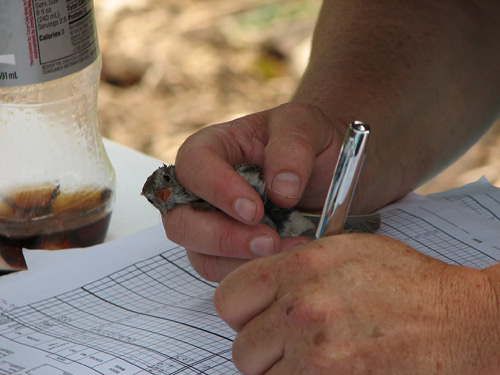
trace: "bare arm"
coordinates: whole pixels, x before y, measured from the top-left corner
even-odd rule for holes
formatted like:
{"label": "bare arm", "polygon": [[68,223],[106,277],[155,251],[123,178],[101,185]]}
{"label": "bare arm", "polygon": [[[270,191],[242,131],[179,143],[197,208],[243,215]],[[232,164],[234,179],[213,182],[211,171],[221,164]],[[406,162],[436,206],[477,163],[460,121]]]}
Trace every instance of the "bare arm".
{"label": "bare arm", "polygon": [[333,121],[344,125],[353,120],[363,120],[370,124],[373,130],[364,176],[358,186],[359,192],[356,207],[358,211],[371,211],[403,195],[441,170],[464,152],[493,123],[500,113],[500,29],[500,3],[496,1],[411,1],[325,0],[317,25],[309,66],[292,100],[316,105]]}
{"label": "bare arm", "polygon": [[271,228],[259,223],[263,215],[263,205],[255,191],[236,174],[232,166],[244,162],[256,163],[263,167],[268,196],[276,204],[287,208],[299,204],[305,209],[318,210],[322,207],[346,126],[353,120],[367,121],[373,130],[366,161],[352,208],[353,213],[370,212],[398,198],[442,169],[475,141],[498,116],[500,108],[500,28],[496,22],[500,17],[500,2],[455,0],[431,1],[324,0],[315,32],[310,63],[290,103],[226,123],[208,127],[190,137],[180,148],[176,160],[176,175],[183,185],[222,211],[215,213],[198,213],[181,206],[163,218],[168,237],[186,248],[195,269],[206,277],[217,281],[248,259],[283,251],[306,239],[296,238],[281,239]]}

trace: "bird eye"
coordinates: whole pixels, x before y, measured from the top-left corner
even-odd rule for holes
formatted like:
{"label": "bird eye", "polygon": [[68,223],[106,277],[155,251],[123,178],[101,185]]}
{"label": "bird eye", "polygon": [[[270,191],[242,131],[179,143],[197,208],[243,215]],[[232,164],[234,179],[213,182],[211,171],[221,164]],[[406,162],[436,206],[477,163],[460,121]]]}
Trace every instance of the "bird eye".
{"label": "bird eye", "polygon": [[163,176],[166,182],[170,182],[171,180],[171,176],[167,174],[164,174]]}

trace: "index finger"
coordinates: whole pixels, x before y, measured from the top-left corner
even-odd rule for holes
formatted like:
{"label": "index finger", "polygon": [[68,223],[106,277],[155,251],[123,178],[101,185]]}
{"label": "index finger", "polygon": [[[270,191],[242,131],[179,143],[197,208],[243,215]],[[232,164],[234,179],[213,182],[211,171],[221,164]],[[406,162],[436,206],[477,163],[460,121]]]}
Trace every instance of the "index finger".
{"label": "index finger", "polygon": [[[214,306],[217,313],[232,329],[238,332],[243,328],[248,321],[263,311],[275,301],[278,289],[278,284],[276,278],[276,273],[272,267],[273,263],[268,260],[274,259],[286,253],[282,253],[275,256],[256,259],[242,265],[236,270],[229,274],[219,285],[214,295]],[[247,302],[242,304],[242,299]]]}
{"label": "index finger", "polygon": [[[195,194],[223,211],[232,217],[247,224],[253,225],[259,223],[264,213],[263,203],[259,195],[234,169],[235,165],[245,162],[260,164],[259,150],[263,150],[264,144],[260,142],[261,135],[252,133],[253,128],[259,129],[259,126],[252,126],[245,136],[235,133],[232,129],[235,123],[246,122],[245,117],[230,123],[214,125],[203,129],[189,137],[179,149],[176,159],[176,176],[180,183]],[[250,142],[255,144],[256,153],[252,156],[246,155],[241,143]],[[252,115],[252,121],[261,124],[261,115]]]}
{"label": "index finger", "polygon": [[313,105],[300,103],[289,104],[280,106],[279,111],[273,112],[269,119],[269,140],[266,146],[265,155],[264,173],[268,195],[271,200],[280,206],[287,207],[296,206],[307,188],[309,196],[313,190],[316,199],[325,192],[330,180],[340,147],[341,138],[337,132],[346,125],[338,121],[334,124],[321,110]]}
{"label": "index finger", "polygon": [[[234,170],[233,166],[244,162],[257,164],[263,166],[267,193],[272,201],[282,207],[291,207],[297,204],[307,186],[310,195],[314,201],[321,200],[328,186],[340,143],[333,124],[322,113],[313,106],[296,103],[290,103],[266,111],[239,118],[229,123],[219,124],[203,129],[188,138],[179,150],[176,161],[176,178],[188,189],[234,218],[248,224],[257,224],[263,216],[263,206],[259,196]],[[291,194],[280,191],[283,186],[292,184],[300,187]],[[309,206],[310,197],[304,203]],[[312,170],[314,177],[310,182]]]}

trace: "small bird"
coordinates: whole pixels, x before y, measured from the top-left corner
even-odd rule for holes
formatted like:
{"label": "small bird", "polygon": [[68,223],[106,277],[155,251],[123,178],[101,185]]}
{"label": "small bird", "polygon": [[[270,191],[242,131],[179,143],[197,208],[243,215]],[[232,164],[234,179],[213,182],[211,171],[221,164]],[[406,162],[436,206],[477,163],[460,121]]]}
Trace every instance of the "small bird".
{"label": "small bird", "polygon": [[[255,189],[261,198],[264,205],[265,212],[261,223],[269,226],[278,232],[281,237],[287,237],[303,235],[312,236],[316,228],[318,217],[306,215],[292,208],[283,208],[276,205],[269,200],[265,191],[265,185],[261,168],[257,164],[244,163],[236,166],[235,170]],[[215,210],[216,208],[183,187],[175,177],[175,165],[168,165],[164,164],[149,176],[142,189],[142,195],[163,214],[182,204],[190,204],[194,209],[203,210]],[[380,225],[380,216],[368,215],[366,216],[356,216],[348,218],[345,231],[374,232]]]}

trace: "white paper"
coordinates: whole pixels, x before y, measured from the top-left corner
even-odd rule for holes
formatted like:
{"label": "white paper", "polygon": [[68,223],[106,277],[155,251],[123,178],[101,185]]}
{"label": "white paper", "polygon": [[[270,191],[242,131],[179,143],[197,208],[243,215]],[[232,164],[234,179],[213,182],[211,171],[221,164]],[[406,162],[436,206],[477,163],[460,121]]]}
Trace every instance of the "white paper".
{"label": "white paper", "polygon": [[29,271],[23,271],[7,275],[0,278],[0,296],[11,304],[20,306],[70,290],[107,275],[111,272],[121,269],[147,257],[159,254],[176,245],[166,240],[164,229],[160,224],[134,235],[88,248],[52,251],[40,250],[23,250]]}
{"label": "white paper", "polygon": [[161,217],[157,209],[152,206],[141,194],[143,185],[149,175],[162,165],[162,162],[147,155],[143,154],[107,139],[104,139],[105,147],[116,173],[116,198],[106,238],[106,241],[112,241],[148,228],[161,222]]}
{"label": "white paper", "polygon": [[[27,252],[28,266],[35,267],[15,277],[0,280],[0,294],[4,301],[0,318],[0,373],[31,374],[107,374],[236,374],[231,358],[231,345],[235,334],[215,314],[212,302],[215,285],[202,280],[189,265],[183,249],[167,240],[160,225],[127,238],[86,249],[57,252]],[[44,253],[49,259],[42,260]]]}
{"label": "white paper", "polygon": [[[30,271],[0,278],[1,313],[0,318],[0,374],[60,375],[109,374],[238,374],[231,361],[231,350],[234,334],[216,315],[212,305],[212,296],[216,286],[199,278],[189,264],[184,250],[166,239],[160,225],[126,238],[87,249],[52,252],[34,251],[26,253]],[[399,202],[381,210],[382,224],[379,233],[397,238],[425,253],[450,263],[482,268],[500,261],[500,250],[497,246],[500,228],[500,190],[480,180],[474,185],[429,198],[411,195]]]}
{"label": "white paper", "polygon": [[[500,250],[499,245],[500,223],[491,221],[487,216],[478,216],[477,212],[471,211],[457,203],[450,202],[444,199],[439,200],[417,196],[412,194],[400,202],[380,210],[382,217],[382,224],[378,234],[384,234],[404,242],[419,251],[427,255],[441,260],[447,263],[482,269],[500,262]],[[500,214],[500,204],[492,208]],[[500,193],[498,189],[494,192],[500,199]]]}

